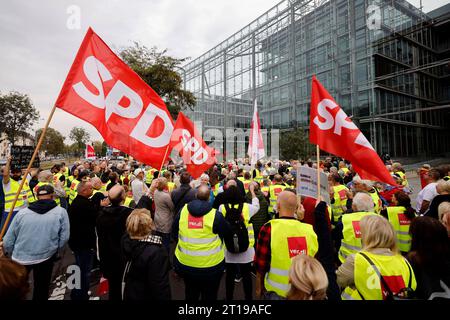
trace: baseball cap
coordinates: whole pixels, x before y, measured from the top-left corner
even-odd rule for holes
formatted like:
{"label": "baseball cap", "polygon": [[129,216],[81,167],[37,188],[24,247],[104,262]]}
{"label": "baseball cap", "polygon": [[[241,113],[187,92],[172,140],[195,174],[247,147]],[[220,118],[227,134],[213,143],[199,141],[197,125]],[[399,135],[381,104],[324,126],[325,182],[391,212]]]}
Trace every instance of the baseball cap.
{"label": "baseball cap", "polygon": [[37,195],[39,196],[46,195],[50,195],[54,193],[54,188],[50,185],[41,185],[37,190]]}

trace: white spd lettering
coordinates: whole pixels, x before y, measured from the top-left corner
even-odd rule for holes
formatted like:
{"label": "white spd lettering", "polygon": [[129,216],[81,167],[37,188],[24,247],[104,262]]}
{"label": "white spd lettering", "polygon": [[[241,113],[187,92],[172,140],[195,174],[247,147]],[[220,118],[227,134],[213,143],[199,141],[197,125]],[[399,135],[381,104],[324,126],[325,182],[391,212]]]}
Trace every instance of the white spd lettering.
{"label": "white spd lettering", "polygon": [[191,157],[190,160],[196,165],[200,165],[206,162],[208,158],[208,154],[206,150],[201,146],[199,142],[196,138],[191,136],[191,133],[187,130],[183,129],[181,135],[181,140],[183,147],[186,152],[191,151],[194,153]]}
{"label": "white spd lettering", "polygon": [[[90,56],[85,59],[83,66],[84,75],[90,83],[97,89],[98,93],[91,92],[81,81],[73,85],[74,91],[83,99],[95,107],[101,109],[105,109],[105,121],[108,122],[112,115],[115,114],[123,118],[135,119],[141,114],[144,107],[142,97],[119,79],[105,98],[103,87],[103,83],[114,79],[107,67],[94,56]],[[150,103],[147,107],[129,136],[148,146],[156,148],[166,146],[169,142],[173,130],[173,126],[169,116],[161,109]],[[147,136],[147,132],[157,117],[164,121],[164,128],[158,136],[154,137]]]}
{"label": "white spd lettering", "polygon": [[[324,99],[318,103],[318,115],[324,119],[322,122],[317,115],[312,121],[322,130],[329,130],[334,127],[333,133],[341,136],[342,132],[342,128],[346,128],[352,130],[359,130],[356,126],[351,120],[347,119],[346,113],[340,108],[335,117],[329,112],[339,106],[333,101],[329,99]],[[364,136],[361,131],[355,140],[355,143],[361,145],[370,149],[374,150],[370,143]]]}

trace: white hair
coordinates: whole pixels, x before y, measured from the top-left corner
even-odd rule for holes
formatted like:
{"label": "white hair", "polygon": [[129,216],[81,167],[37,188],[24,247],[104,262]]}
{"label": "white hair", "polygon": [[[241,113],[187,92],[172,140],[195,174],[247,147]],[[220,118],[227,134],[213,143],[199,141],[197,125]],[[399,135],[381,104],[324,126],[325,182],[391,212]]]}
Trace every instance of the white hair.
{"label": "white hair", "polygon": [[353,182],[358,183],[365,185],[370,188],[373,188],[374,186],[374,181],[363,179],[359,178],[361,177],[357,175],[353,178]]}
{"label": "white hair", "polygon": [[353,199],[352,205],[354,209],[355,212],[373,212],[374,210],[374,203],[372,198],[368,193],[362,192],[357,192]]}
{"label": "white hair", "polygon": [[209,176],[207,174],[203,173],[200,177],[200,180],[208,180],[209,182]]}

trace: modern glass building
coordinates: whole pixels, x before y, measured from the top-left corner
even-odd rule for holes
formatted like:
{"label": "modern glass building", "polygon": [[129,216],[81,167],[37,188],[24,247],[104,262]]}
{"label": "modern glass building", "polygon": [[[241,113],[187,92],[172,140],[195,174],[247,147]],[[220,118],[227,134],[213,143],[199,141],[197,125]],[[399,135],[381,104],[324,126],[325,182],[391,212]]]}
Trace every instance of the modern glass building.
{"label": "modern glass building", "polygon": [[[219,136],[227,130],[249,128],[255,99],[257,103],[262,125],[270,132],[278,129],[281,133],[299,127],[308,132],[311,84],[311,78],[314,73],[344,110],[360,128],[379,153],[388,152],[395,158],[442,154],[450,151],[450,31],[450,5],[426,14],[404,0],[284,0],[251,23],[201,56],[183,66],[185,87],[197,96],[197,104],[194,111],[187,111],[187,115],[195,121],[201,121],[205,140],[216,142],[215,147],[224,148],[227,154],[240,148],[246,150],[247,139],[244,134],[228,135],[224,140]],[[276,140],[268,138],[269,145]]]}

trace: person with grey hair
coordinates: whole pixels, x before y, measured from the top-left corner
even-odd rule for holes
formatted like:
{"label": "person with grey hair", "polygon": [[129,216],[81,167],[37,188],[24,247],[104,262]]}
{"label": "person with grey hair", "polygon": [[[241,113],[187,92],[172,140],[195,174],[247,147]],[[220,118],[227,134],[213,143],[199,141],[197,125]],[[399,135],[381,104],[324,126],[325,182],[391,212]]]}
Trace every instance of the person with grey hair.
{"label": "person with grey hair", "polygon": [[[335,227],[339,230],[338,240],[341,241],[339,252],[339,259],[343,264],[348,256],[357,252],[362,249],[361,236],[359,225],[360,222],[363,217],[369,215],[375,215],[374,210],[374,205],[372,197],[366,192],[359,192],[353,197],[352,210],[353,208],[353,213],[342,214],[342,221]],[[342,228],[342,235],[339,233]]]}
{"label": "person with grey hair", "polygon": [[61,201],[60,198],[65,198],[66,196],[66,192],[63,187],[59,181],[58,180],[56,184],[53,184],[54,178],[53,180],[53,175],[50,170],[42,170],[38,175],[38,183],[34,188],[34,194],[37,194],[37,189],[41,186],[46,185],[50,185],[54,188],[55,194],[55,202],[59,205],[61,205]]}
{"label": "person with grey hair", "polygon": [[77,186],[77,195],[69,208],[68,212],[70,221],[70,233],[69,246],[74,253],[76,265],[80,268],[81,283],[81,287],[72,290],[71,295],[71,300],[89,300],[88,292],[90,281],[90,275],[94,260],[96,249],[96,241],[95,224],[98,212],[90,198],[93,192],[92,182],[88,181],[81,181]]}
{"label": "person with grey hair", "polygon": [[380,214],[380,213],[383,208],[383,202],[379,194],[377,189],[374,186],[374,182],[370,180],[365,179],[361,179],[359,176],[355,176],[353,179],[354,186],[355,192],[364,192],[368,193],[371,197],[373,201],[374,205],[374,212],[378,214]]}
{"label": "person with grey hair", "polygon": [[441,203],[446,202],[450,202],[450,180],[444,180],[442,179],[437,182],[436,187],[437,195],[432,199],[430,204],[427,210],[423,215],[427,216],[438,219],[438,208]]}
{"label": "person with grey hair", "polygon": [[212,301],[217,300],[217,296],[221,278],[223,274],[225,266],[224,257],[224,248],[222,240],[228,231],[227,226],[224,216],[210,206],[209,199],[210,189],[203,185],[198,188],[196,199],[183,206],[183,208],[174,220],[172,231],[173,237],[178,239],[178,243],[175,250],[175,255],[173,263],[175,271],[182,276],[185,283],[185,299],[189,301],[206,300]]}

